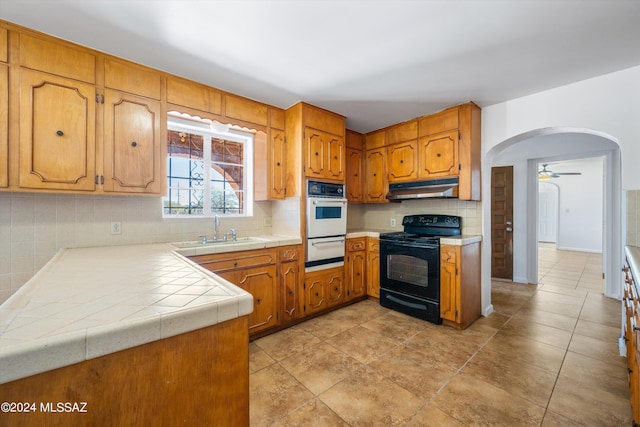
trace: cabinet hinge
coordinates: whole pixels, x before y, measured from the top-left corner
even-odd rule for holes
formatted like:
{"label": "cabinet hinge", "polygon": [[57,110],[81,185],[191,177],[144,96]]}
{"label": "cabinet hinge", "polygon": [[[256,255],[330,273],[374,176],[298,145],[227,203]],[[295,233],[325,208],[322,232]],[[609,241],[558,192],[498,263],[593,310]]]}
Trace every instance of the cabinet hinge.
{"label": "cabinet hinge", "polygon": [[460,273],[458,273],[458,269],[456,266],[455,272],[456,276]]}
{"label": "cabinet hinge", "polygon": [[99,104],[104,104],[104,95],[100,94],[96,94],[96,103]]}
{"label": "cabinet hinge", "polygon": [[462,132],[458,131],[458,139],[460,142],[461,138],[461,133]]}
{"label": "cabinet hinge", "polygon": [[95,181],[94,181],[97,186],[99,183],[99,177],[97,174],[95,177]]}
{"label": "cabinet hinge", "polygon": [[461,170],[461,165],[459,162],[458,169]]}
{"label": "cabinet hinge", "polygon": [[101,184],[103,185],[104,183],[104,176],[100,175],[101,176],[97,175],[95,177],[95,181],[94,181],[96,185]]}

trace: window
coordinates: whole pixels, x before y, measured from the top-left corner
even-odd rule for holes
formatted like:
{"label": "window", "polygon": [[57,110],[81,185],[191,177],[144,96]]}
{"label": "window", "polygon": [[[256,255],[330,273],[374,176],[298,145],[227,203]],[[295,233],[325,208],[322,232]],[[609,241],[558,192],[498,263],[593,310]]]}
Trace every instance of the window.
{"label": "window", "polygon": [[188,116],[170,113],[168,121],[167,194],[163,201],[163,216],[210,216],[217,215],[240,216],[252,216],[252,208],[253,134],[208,120],[195,120]]}

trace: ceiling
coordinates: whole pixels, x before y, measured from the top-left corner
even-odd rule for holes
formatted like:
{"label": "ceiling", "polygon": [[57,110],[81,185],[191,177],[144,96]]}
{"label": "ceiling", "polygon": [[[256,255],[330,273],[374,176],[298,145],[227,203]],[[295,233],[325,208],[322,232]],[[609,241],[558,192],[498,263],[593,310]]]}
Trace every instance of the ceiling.
{"label": "ceiling", "polygon": [[347,128],[365,133],[470,100],[482,107],[640,64],[640,1],[634,0],[367,0],[55,0],[1,0],[0,18],[8,21],[285,109],[301,100],[347,116]]}

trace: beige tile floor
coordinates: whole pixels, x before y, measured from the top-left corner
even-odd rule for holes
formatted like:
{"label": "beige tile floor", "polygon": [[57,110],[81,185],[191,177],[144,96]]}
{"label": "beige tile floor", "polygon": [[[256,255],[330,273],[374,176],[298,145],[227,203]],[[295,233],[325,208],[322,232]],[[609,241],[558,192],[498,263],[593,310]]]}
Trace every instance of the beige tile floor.
{"label": "beige tile floor", "polygon": [[376,301],[368,300],[338,310],[252,342],[250,346],[250,405],[252,426],[557,426],[617,426],[632,425],[625,359],[618,355],[617,340],[620,328],[620,302],[602,296],[599,255],[557,251],[544,245],[540,249],[540,284],[536,286],[497,281],[492,284],[493,314],[477,321],[465,331],[430,324],[381,307]]}

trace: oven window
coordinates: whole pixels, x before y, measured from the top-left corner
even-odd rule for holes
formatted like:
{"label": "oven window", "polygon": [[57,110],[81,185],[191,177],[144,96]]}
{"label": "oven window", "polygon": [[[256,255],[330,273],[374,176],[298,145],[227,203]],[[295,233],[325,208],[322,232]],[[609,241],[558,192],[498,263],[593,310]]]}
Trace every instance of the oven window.
{"label": "oven window", "polygon": [[419,286],[428,287],[428,261],[423,259],[417,258],[413,256],[403,255],[387,255],[387,279],[394,280],[400,282],[408,283]]}
{"label": "oven window", "polygon": [[315,219],[337,219],[341,218],[341,213],[342,207],[315,207]]}

